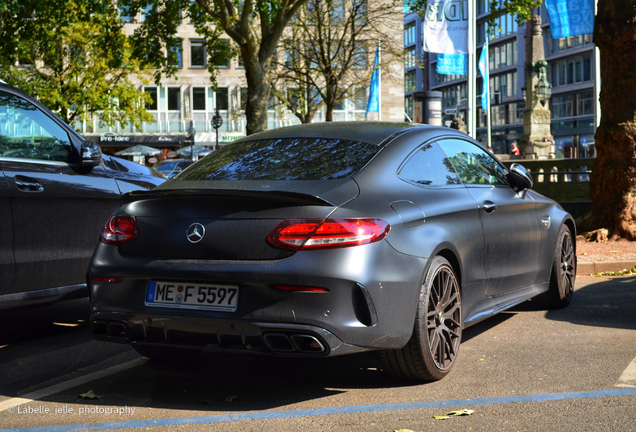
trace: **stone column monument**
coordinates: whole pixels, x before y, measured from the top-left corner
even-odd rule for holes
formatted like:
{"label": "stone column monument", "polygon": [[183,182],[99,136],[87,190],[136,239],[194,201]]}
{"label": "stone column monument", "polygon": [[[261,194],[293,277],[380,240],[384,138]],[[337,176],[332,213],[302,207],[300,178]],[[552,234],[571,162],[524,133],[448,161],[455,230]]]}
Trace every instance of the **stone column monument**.
{"label": "stone column monument", "polygon": [[545,59],[544,46],[541,25],[541,17],[534,14],[531,19],[531,36],[527,53],[526,71],[524,93],[524,98],[526,102],[524,114],[524,133],[520,143],[521,154],[526,158],[535,159],[544,159],[555,158],[555,142],[550,129],[551,124],[550,120],[551,114],[548,101],[551,94],[551,86],[547,80],[547,63]]}

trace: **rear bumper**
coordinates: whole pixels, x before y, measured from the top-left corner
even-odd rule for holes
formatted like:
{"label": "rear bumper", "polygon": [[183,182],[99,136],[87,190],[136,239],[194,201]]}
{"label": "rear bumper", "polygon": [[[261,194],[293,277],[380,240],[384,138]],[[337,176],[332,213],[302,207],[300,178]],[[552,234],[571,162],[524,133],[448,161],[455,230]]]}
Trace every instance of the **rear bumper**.
{"label": "rear bumper", "polygon": [[[116,247],[99,244],[89,270],[89,284],[91,300],[91,325],[95,338],[125,343],[256,351],[279,355],[306,355],[329,356],[371,349],[396,349],[405,345],[412,333],[418,298],[427,260],[400,254],[384,241],[369,245],[325,251],[299,252],[284,260],[270,261],[241,261],[157,260],[122,255]],[[228,312],[148,307],[144,303],[147,285],[152,280],[211,283],[240,286],[239,306],[235,312]],[[299,285],[328,288],[328,292],[319,293],[279,291],[274,285]],[[94,277],[122,278],[118,283],[92,282]]]}

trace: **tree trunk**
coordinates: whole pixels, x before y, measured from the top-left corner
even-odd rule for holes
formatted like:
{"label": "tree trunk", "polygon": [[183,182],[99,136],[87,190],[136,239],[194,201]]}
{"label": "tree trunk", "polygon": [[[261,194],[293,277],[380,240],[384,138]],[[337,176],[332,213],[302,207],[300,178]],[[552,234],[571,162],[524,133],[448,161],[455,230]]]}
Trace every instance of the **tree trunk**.
{"label": "tree trunk", "polygon": [[246,104],[246,134],[249,135],[267,130],[267,124],[268,114],[267,110],[270,93],[271,77],[263,67],[258,60],[257,56],[253,56],[257,58],[252,58],[246,61],[244,56],[245,69],[247,84],[247,94],[248,100]]}
{"label": "tree trunk", "polygon": [[636,0],[599,0],[594,32],[594,42],[600,50],[602,87],[600,98],[601,112],[601,122],[595,136],[597,156],[590,183],[591,211],[589,216],[579,224],[579,231],[589,231],[600,228],[607,228],[614,239],[621,238],[636,240],[636,33]]}

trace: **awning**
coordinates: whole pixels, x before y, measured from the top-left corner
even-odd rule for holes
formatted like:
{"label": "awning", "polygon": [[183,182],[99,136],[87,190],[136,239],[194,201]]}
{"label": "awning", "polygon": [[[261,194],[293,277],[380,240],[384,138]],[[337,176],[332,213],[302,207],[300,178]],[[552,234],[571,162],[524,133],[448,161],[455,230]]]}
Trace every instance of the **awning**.
{"label": "awning", "polygon": [[96,143],[102,146],[117,146],[126,147],[138,144],[142,144],[157,147],[182,146],[186,140],[186,136],[182,134],[126,134],[104,133],[106,134],[83,134],[84,138],[88,141]]}

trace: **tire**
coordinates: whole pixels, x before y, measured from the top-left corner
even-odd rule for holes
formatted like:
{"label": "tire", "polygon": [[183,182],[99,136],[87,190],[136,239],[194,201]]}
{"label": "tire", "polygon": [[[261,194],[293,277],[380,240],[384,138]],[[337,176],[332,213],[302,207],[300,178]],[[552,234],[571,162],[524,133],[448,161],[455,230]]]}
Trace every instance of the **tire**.
{"label": "tire", "polygon": [[576,259],[572,234],[567,226],[563,225],[560,230],[553,259],[548,291],[541,295],[540,299],[543,305],[548,309],[558,309],[567,307],[570,303],[572,299],[574,290],[574,285],[576,278]]}
{"label": "tire", "polygon": [[132,345],[135,350],[141,355],[162,363],[176,363],[191,362],[197,358],[201,351],[197,349],[166,347],[150,345]]}
{"label": "tire", "polygon": [[462,319],[461,296],[459,283],[452,267],[447,260],[439,256],[433,259],[431,265],[421,289],[412,336],[406,346],[398,350],[385,350],[380,352],[380,357],[385,371],[399,378],[422,381],[436,381],[441,379],[449,373],[457,357],[461,341],[462,329]]}

